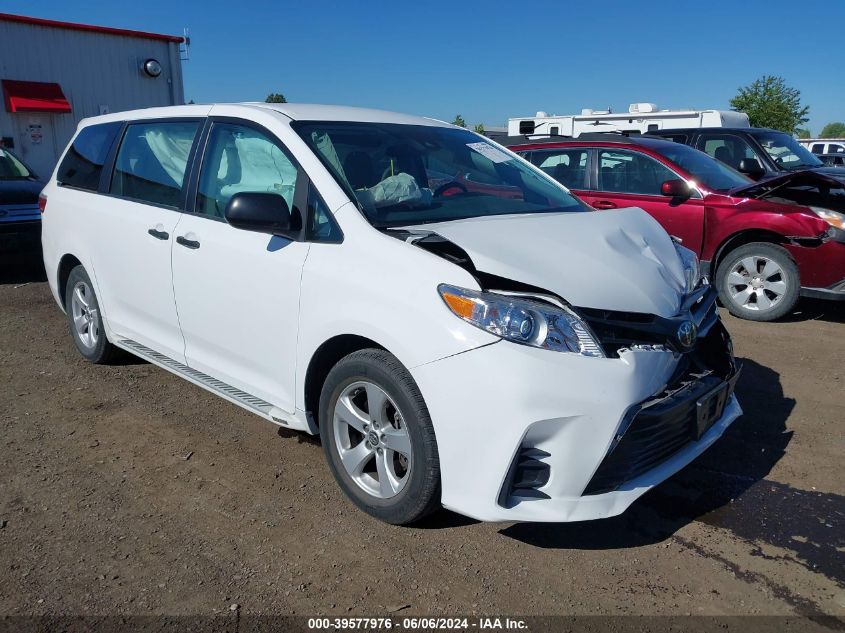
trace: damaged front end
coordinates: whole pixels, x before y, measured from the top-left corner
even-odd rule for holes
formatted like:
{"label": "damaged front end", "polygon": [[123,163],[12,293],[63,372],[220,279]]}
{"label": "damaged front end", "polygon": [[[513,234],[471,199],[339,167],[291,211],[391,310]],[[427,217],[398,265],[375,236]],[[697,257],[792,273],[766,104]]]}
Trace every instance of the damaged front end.
{"label": "damaged front end", "polygon": [[[671,315],[613,309],[571,303],[555,291],[505,276],[477,268],[474,259],[466,249],[438,232],[415,228],[389,231],[391,235],[443,258],[467,270],[478,282],[481,291],[464,291],[458,298],[468,298],[467,313],[471,315],[476,295],[483,304],[485,294],[512,299],[517,308],[547,305],[549,310],[573,314],[584,327],[572,327],[569,346],[552,347],[540,337],[540,344],[519,340],[520,318],[518,309],[512,319],[517,336],[484,328],[512,342],[631,363],[634,355],[648,353],[672,355],[674,368],[670,377],[646,399],[631,406],[621,421],[602,459],[582,493],[586,497],[616,490],[669,459],[688,444],[701,438],[722,415],[732,396],[739,370],[734,358],[730,337],[720,320],[716,303],[717,291],[706,282],[697,278],[684,290],[678,292],[677,307]],[[529,442],[523,442],[517,451],[499,495],[499,506],[509,509],[520,503],[549,497],[544,491],[549,479],[550,455]],[[460,317],[462,306],[454,306],[444,297],[450,308]],[[466,318],[479,327],[484,325]]]}

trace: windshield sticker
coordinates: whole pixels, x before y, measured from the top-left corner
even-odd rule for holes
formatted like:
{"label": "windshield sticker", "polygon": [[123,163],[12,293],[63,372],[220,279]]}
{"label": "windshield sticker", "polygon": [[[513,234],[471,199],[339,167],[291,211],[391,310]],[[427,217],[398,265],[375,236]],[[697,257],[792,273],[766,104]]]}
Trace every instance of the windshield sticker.
{"label": "windshield sticker", "polygon": [[490,160],[495,163],[500,163],[508,161],[512,159],[511,156],[489,144],[484,142],[478,142],[474,143],[468,143],[467,147],[481,154]]}

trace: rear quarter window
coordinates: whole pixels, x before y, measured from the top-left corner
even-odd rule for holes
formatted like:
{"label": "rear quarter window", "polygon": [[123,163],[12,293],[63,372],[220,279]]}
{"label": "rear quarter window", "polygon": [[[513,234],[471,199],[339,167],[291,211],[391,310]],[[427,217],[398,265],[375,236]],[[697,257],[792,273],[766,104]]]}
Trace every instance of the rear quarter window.
{"label": "rear quarter window", "polygon": [[101,124],[93,125],[83,128],[74,139],[63,160],[57,172],[57,182],[62,185],[69,186],[90,191],[97,191],[103,168],[110,149],[122,125],[121,121]]}

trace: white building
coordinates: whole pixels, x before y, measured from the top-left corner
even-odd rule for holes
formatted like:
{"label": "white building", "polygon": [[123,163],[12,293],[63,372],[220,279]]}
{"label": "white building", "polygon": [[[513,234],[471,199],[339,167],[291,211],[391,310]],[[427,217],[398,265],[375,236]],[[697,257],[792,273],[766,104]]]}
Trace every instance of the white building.
{"label": "white building", "polygon": [[182,37],[62,22],[0,13],[0,76],[4,105],[0,111],[0,146],[9,147],[43,178],[49,176],[59,156],[82,118],[116,111],[184,103],[180,48],[184,41]]}

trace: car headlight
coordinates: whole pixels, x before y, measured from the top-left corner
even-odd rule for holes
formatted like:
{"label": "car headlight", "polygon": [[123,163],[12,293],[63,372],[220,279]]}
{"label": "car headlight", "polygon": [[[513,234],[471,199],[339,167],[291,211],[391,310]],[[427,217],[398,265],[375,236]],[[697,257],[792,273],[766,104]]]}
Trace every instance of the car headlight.
{"label": "car headlight", "polygon": [[810,207],[813,212],[820,218],[832,226],[841,230],[845,230],[845,214],[827,209],[818,207]]}
{"label": "car headlight", "polygon": [[689,293],[697,287],[701,278],[700,265],[698,257],[693,251],[684,247],[677,242],[673,241],[676,250],[681,260],[684,269],[685,285],[685,293]]}
{"label": "car headlight", "polygon": [[604,352],[583,321],[570,310],[540,301],[490,292],[483,292],[442,284],[437,288],[444,302],[454,314],[471,324],[494,335],[516,343],[555,351],[575,353],[592,357],[605,357]]}

